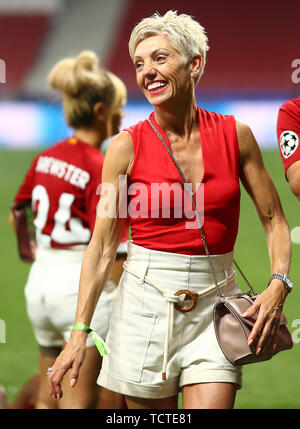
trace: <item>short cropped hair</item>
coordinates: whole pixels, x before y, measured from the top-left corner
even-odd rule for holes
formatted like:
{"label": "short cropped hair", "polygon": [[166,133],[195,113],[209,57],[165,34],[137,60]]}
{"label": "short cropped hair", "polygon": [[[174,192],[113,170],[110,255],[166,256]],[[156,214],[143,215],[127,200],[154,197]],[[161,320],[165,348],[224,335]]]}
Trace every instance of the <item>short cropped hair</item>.
{"label": "short cropped hair", "polygon": [[206,53],[209,49],[208,42],[204,27],[199,24],[192,16],[184,14],[177,14],[177,11],[170,10],[162,16],[157,12],[150,17],[142,19],[134,28],[131,34],[129,42],[129,52],[132,59],[134,58],[134,53],[138,43],[147,38],[161,33],[167,36],[175,47],[182,55],[186,64],[196,55],[200,54],[202,58],[200,72],[198,79],[202,76],[206,62]]}

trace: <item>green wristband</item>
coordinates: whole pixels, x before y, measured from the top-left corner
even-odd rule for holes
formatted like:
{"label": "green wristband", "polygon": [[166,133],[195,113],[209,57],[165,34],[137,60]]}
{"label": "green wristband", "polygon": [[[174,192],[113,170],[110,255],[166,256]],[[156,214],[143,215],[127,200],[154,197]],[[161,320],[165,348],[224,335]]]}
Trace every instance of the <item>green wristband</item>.
{"label": "green wristband", "polygon": [[103,356],[110,353],[110,348],[106,345],[104,340],[94,331],[86,325],[83,323],[78,322],[80,323],[75,323],[72,332],[76,330],[81,330],[88,333],[92,338],[101,356]]}

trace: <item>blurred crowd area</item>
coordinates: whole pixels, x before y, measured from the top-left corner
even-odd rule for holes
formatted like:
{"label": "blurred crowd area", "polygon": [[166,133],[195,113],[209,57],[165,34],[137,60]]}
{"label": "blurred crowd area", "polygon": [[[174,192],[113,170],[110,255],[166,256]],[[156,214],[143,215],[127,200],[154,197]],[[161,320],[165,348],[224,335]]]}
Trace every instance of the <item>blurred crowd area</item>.
{"label": "blurred crowd area", "polygon": [[93,50],[99,55],[102,66],[111,70],[122,78],[128,88],[128,102],[124,119],[124,127],[145,117],[151,110],[142,97],[137,88],[134,69],[128,51],[128,40],[133,26],[143,18],[157,12],[162,14],[171,9],[194,16],[206,29],[210,46],[205,73],[198,86],[197,95],[199,103],[204,108],[226,114],[230,113],[251,126],[260,145],[266,147],[273,147],[276,143],[275,125],[278,108],[285,101],[300,95],[300,39],[298,19],[300,12],[300,0],[288,0],[284,2],[254,0],[250,3],[237,0],[222,1],[186,0],[154,0],[148,3],[136,0],[5,0],[0,0],[0,148],[28,148],[46,146],[68,135],[70,131],[65,124],[60,104],[56,94],[47,83],[48,72],[57,61],[68,56],[73,56],[85,49]]}

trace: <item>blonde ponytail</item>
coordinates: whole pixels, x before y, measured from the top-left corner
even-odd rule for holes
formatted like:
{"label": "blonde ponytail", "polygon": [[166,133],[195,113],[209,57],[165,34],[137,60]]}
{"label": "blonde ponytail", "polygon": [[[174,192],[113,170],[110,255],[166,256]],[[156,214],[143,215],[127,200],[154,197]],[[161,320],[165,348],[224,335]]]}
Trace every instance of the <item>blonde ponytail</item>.
{"label": "blonde ponytail", "polygon": [[74,58],[67,58],[60,61],[54,66],[49,75],[49,83],[51,87],[63,93],[63,104],[66,121],[71,127],[76,128],[88,126],[93,122],[93,107],[98,102],[103,102],[107,108],[110,108],[115,98],[115,87],[107,72],[99,68],[99,60],[96,54],[92,51],[84,51]]}

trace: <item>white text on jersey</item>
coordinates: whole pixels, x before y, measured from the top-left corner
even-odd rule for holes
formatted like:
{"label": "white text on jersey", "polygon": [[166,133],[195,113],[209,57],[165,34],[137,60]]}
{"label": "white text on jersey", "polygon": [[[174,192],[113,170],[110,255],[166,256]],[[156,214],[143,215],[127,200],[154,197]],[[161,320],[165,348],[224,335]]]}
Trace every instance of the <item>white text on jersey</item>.
{"label": "white text on jersey", "polygon": [[90,179],[89,173],[73,165],[61,160],[51,157],[45,156],[41,156],[38,160],[35,171],[53,175],[63,179],[73,185],[85,189],[87,184]]}

